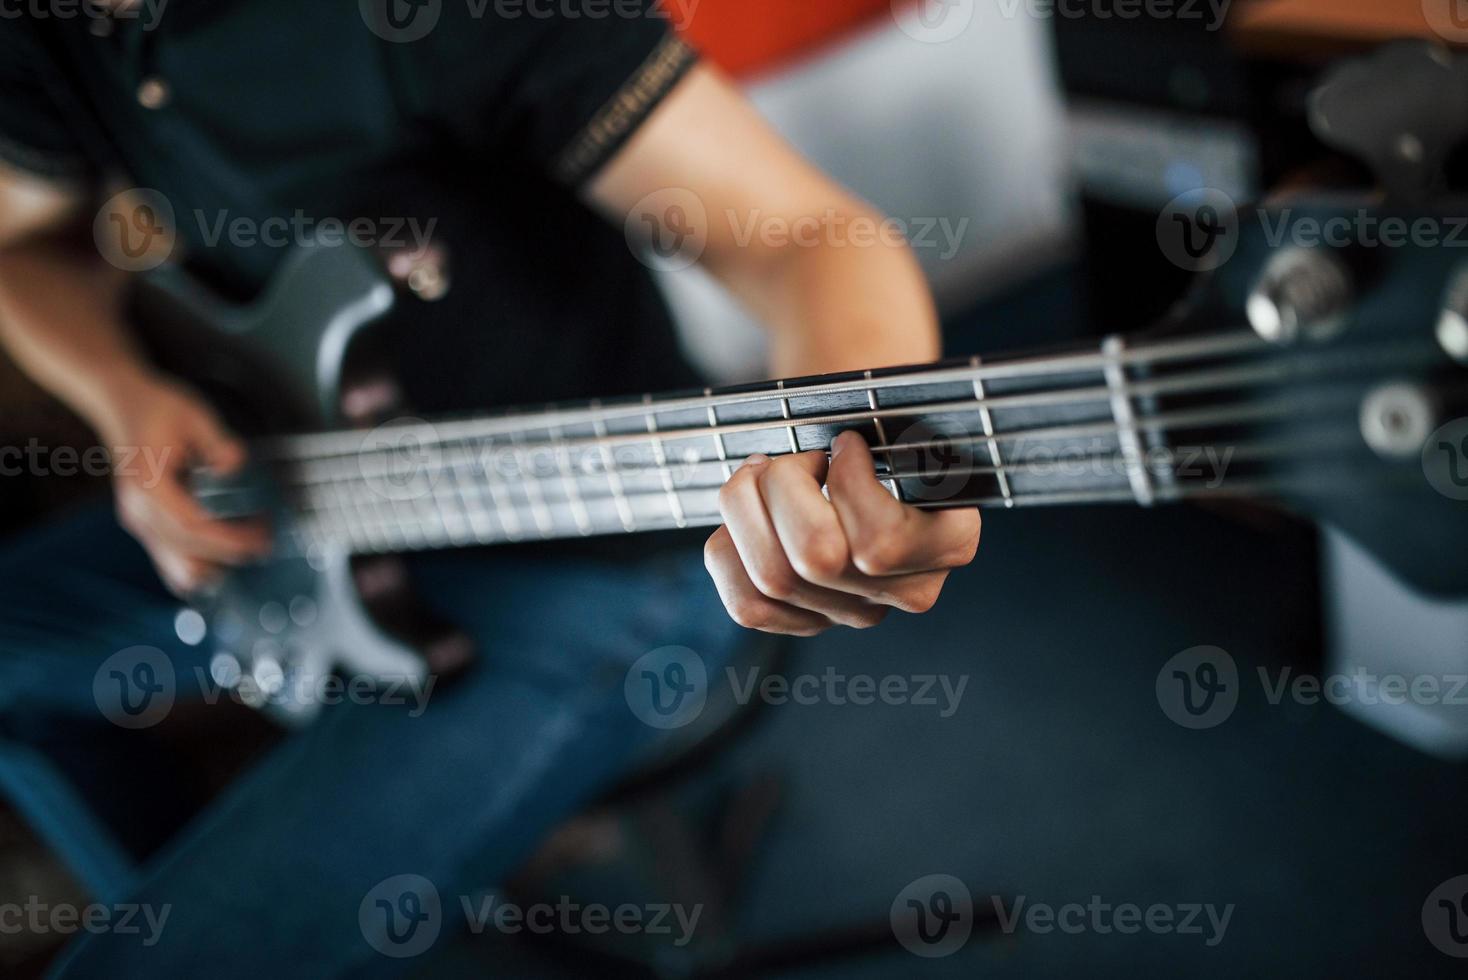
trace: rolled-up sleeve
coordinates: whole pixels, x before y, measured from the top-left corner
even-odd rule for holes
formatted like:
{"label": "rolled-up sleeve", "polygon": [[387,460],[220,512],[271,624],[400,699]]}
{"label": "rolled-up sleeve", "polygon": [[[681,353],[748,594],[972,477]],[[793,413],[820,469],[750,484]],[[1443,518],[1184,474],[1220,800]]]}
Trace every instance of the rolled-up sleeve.
{"label": "rolled-up sleeve", "polygon": [[87,177],[92,172],[92,164],[75,134],[57,97],[60,74],[49,58],[32,25],[22,18],[11,17],[0,21],[0,162],[29,174],[52,179],[75,179]]}
{"label": "rolled-up sleeve", "polygon": [[472,5],[444,5],[442,23],[426,38],[401,55],[418,114],[445,125],[466,141],[487,152],[520,157],[564,183],[575,186],[587,181],[613,156],[698,59],[694,52],[674,35],[656,0],[608,0],[570,5],[548,0],[489,0],[476,17]]}

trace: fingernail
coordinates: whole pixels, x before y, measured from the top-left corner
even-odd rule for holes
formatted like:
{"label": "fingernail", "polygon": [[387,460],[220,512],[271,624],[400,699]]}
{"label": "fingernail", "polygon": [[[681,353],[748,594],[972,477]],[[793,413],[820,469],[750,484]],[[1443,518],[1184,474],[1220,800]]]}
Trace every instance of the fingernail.
{"label": "fingernail", "polygon": [[832,447],[831,456],[833,460],[839,456],[848,441],[848,437],[854,436],[850,429],[839,433],[833,442]]}
{"label": "fingernail", "polygon": [[744,465],[749,466],[757,466],[765,464],[771,461],[769,457],[760,453],[755,453],[746,457]]}

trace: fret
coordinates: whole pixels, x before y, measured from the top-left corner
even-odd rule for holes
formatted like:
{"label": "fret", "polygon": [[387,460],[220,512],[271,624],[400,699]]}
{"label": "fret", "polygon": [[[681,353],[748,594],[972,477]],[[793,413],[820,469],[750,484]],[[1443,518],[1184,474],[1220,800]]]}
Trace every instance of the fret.
{"label": "fret", "polygon": [[579,485],[570,465],[570,452],[562,436],[562,432],[559,426],[551,425],[548,430],[553,444],[557,467],[568,498],[568,503],[579,534],[586,537],[592,533],[590,518],[580,492]]}
{"label": "fret", "polygon": [[[884,424],[881,418],[875,414],[880,409],[875,388],[870,386],[865,389],[865,393],[870,410],[874,413],[871,420],[874,426],[877,438],[877,443],[879,447],[885,448],[889,443]],[[873,381],[873,370],[865,370],[864,376],[869,383]]]}
{"label": "fret", "polygon": [[493,528],[482,506],[482,498],[474,477],[478,465],[470,464],[466,466],[455,465],[448,467],[448,474],[466,518],[468,532],[477,543],[485,544],[494,542]]}
{"label": "fret", "polygon": [[713,393],[712,389],[705,387],[704,392],[705,398],[710,400],[707,409],[709,425],[712,431],[718,458],[721,464],[724,479],[725,483],[732,479],[733,469],[728,457],[727,447],[722,432],[720,432],[716,406],[712,403]]}
{"label": "fret", "polygon": [[[794,425],[787,425],[786,430],[789,440],[791,454],[797,454],[801,451]],[[782,418],[786,420],[792,420],[792,414],[788,397],[780,397],[780,403]],[[781,380],[776,382],[778,390],[785,391],[785,382]]]}
{"label": "fret", "polygon": [[[864,390],[868,406],[872,413],[871,421],[874,427],[879,454],[888,448],[890,444],[883,421],[877,414],[879,406],[875,387],[869,387]],[[895,479],[878,479],[897,500],[902,501],[902,495],[899,482]],[[872,370],[866,370],[863,375],[869,383],[874,379]],[[888,459],[890,469],[892,458],[889,454]]]}
{"label": "fret", "polygon": [[[356,512],[370,539],[385,549],[399,543],[404,538],[392,520],[384,520],[383,513],[387,503],[383,498],[381,491],[374,488],[362,472],[359,459],[343,458],[338,466],[342,476],[339,486],[348,510]],[[351,471],[354,464],[358,470],[354,475]]]}
{"label": "fret", "polygon": [[973,381],[973,386],[985,439],[988,445],[991,461],[994,467],[1004,506],[1011,509],[1014,505],[1014,498],[1001,454],[999,442],[995,435],[995,431],[983,382],[977,373],[982,365],[981,358],[975,355],[969,362],[976,372]]}
{"label": "fret", "polygon": [[499,531],[490,531],[496,540],[516,540],[520,537],[518,524],[513,513],[507,520],[498,491],[496,467],[497,460],[491,439],[479,446],[474,455],[475,464],[469,474],[473,484],[475,506],[483,515],[487,524],[492,514]]}
{"label": "fret", "polygon": [[1127,389],[1127,377],[1123,363],[1124,343],[1119,335],[1111,335],[1104,340],[1101,349],[1104,358],[1103,373],[1111,394],[1110,401],[1113,416],[1117,426],[1117,434],[1133,495],[1138,505],[1146,507],[1152,505],[1156,496],[1144,458],[1137,429],[1130,395]]}
{"label": "fret", "polygon": [[460,492],[454,473],[455,467],[449,462],[440,467],[436,478],[431,484],[430,493],[436,516],[449,541],[456,546],[462,546],[470,542],[474,536],[470,526],[467,506]]}
{"label": "fret", "polygon": [[591,406],[594,414],[593,423],[594,433],[599,449],[599,454],[607,476],[608,485],[613,497],[616,510],[624,531],[631,533],[637,530],[636,520],[625,492],[622,480],[609,446],[606,440],[608,433],[604,418],[601,413],[601,401],[592,401]]}
{"label": "fret", "polygon": [[424,540],[435,546],[451,543],[454,539],[450,527],[450,513],[440,498],[444,491],[442,487],[442,472],[443,460],[441,455],[432,464],[434,469],[430,471],[418,468],[413,472],[410,483],[410,496],[424,533]]}
{"label": "fret", "polygon": [[[408,546],[407,533],[393,515],[390,506],[390,501],[382,497],[380,493],[365,487],[352,486],[349,490],[367,510],[372,527],[378,532],[383,543],[383,550]],[[365,491],[365,499],[362,492]]]}
{"label": "fret", "polygon": [[447,534],[437,507],[432,495],[433,491],[430,487],[427,492],[410,492],[405,498],[399,497],[392,498],[395,509],[400,512],[406,507],[415,525],[416,537],[409,540],[419,542],[419,548],[424,543],[435,544],[438,538],[446,538]]}
{"label": "fret", "polygon": [[[655,413],[650,411],[645,413],[648,432],[655,435],[651,442],[654,454],[654,461],[660,471],[661,481],[668,499],[672,515],[677,527],[682,528],[686,527],[687,523],[682,504],[673,483],[671,474],[668,467],[662,439],[655,436],[658,431]],[[644,405],[652,406],[652,395],[646,395],[643,400]]]}
{"label": "fret", "polygon": [[[347,493],[345,480],[338,480],[333,477],[323,483],[309,486],[306,493],[307,499],[313,502],[325,521],[334,524],[338,523],[352,539],[358,538],[357,528],[360,528],[360,537],[367,538],[366,524],[351,505],[351,500]],[[357,517],[355,529],[353,526],[353,516]]]}
{"label": "fret", "polygon": [[[486,486],[493,504],[494,513],[504,531],[506,538],[512,542],[518,542],[524,539],[525,535],[519,511],[502,481],[498,468],[498,458],[501,451],[495,450],[491,452],[492,464],[484,469]],[[486,449],[492,450],[492,443],[488,443]]]}
{"label": "fret", "polygon": [[532,519],[542,539],[551,539],[554,535],[554,523],[545,502],[543,491],[538,478],[527,467],[522,445],[523,431],[511,432],[512,453],[516,463],[520,485],[528,503]]}
{"label": "fret", "polygon": [[[352,506],[347,494],[345,481],[332,479],[324,483],[308,486],[304,495],[308,503],[318,516],[324,526],[339,526],[349,539],[368,538],[365,524]],[[353,520],[356,516],[355,527]]]}

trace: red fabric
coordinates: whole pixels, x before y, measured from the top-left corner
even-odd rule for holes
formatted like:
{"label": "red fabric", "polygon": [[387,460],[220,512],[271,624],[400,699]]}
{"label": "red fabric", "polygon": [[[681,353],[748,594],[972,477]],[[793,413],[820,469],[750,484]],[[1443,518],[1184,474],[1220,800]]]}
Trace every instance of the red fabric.
{"label": "red fabric", "polygon": [[[664,0],[675,24],[686,21],[684,36],[706,56],[734,75],[751,75],[818,49],[839,36],[879,19],[890,22],[893,0],[697,0]],[[691,6],[692,17],[685,16]]]}

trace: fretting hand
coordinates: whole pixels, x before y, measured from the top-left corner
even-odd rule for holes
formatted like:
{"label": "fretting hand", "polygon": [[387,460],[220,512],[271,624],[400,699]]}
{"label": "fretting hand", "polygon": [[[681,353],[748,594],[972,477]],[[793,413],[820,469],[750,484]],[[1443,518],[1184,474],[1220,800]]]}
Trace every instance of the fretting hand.
{"label": "fretting hand", "polygon": [[982,526],[976,508],[927,512],[898,502],[877,479],[872,455],[859,434],[846,431],[835,440],[829,465],[824,452],[807,452],[772,459],[758,455],[749,458],[720,491],[720,509],[725,522],[709,539],[705,548],[705,562],[730,615],[738,624],[766,632],[808,636],[838,625],[866,628],[881,622],[892,608],[920,614],[933,607],[950,571],[974,560]]}

